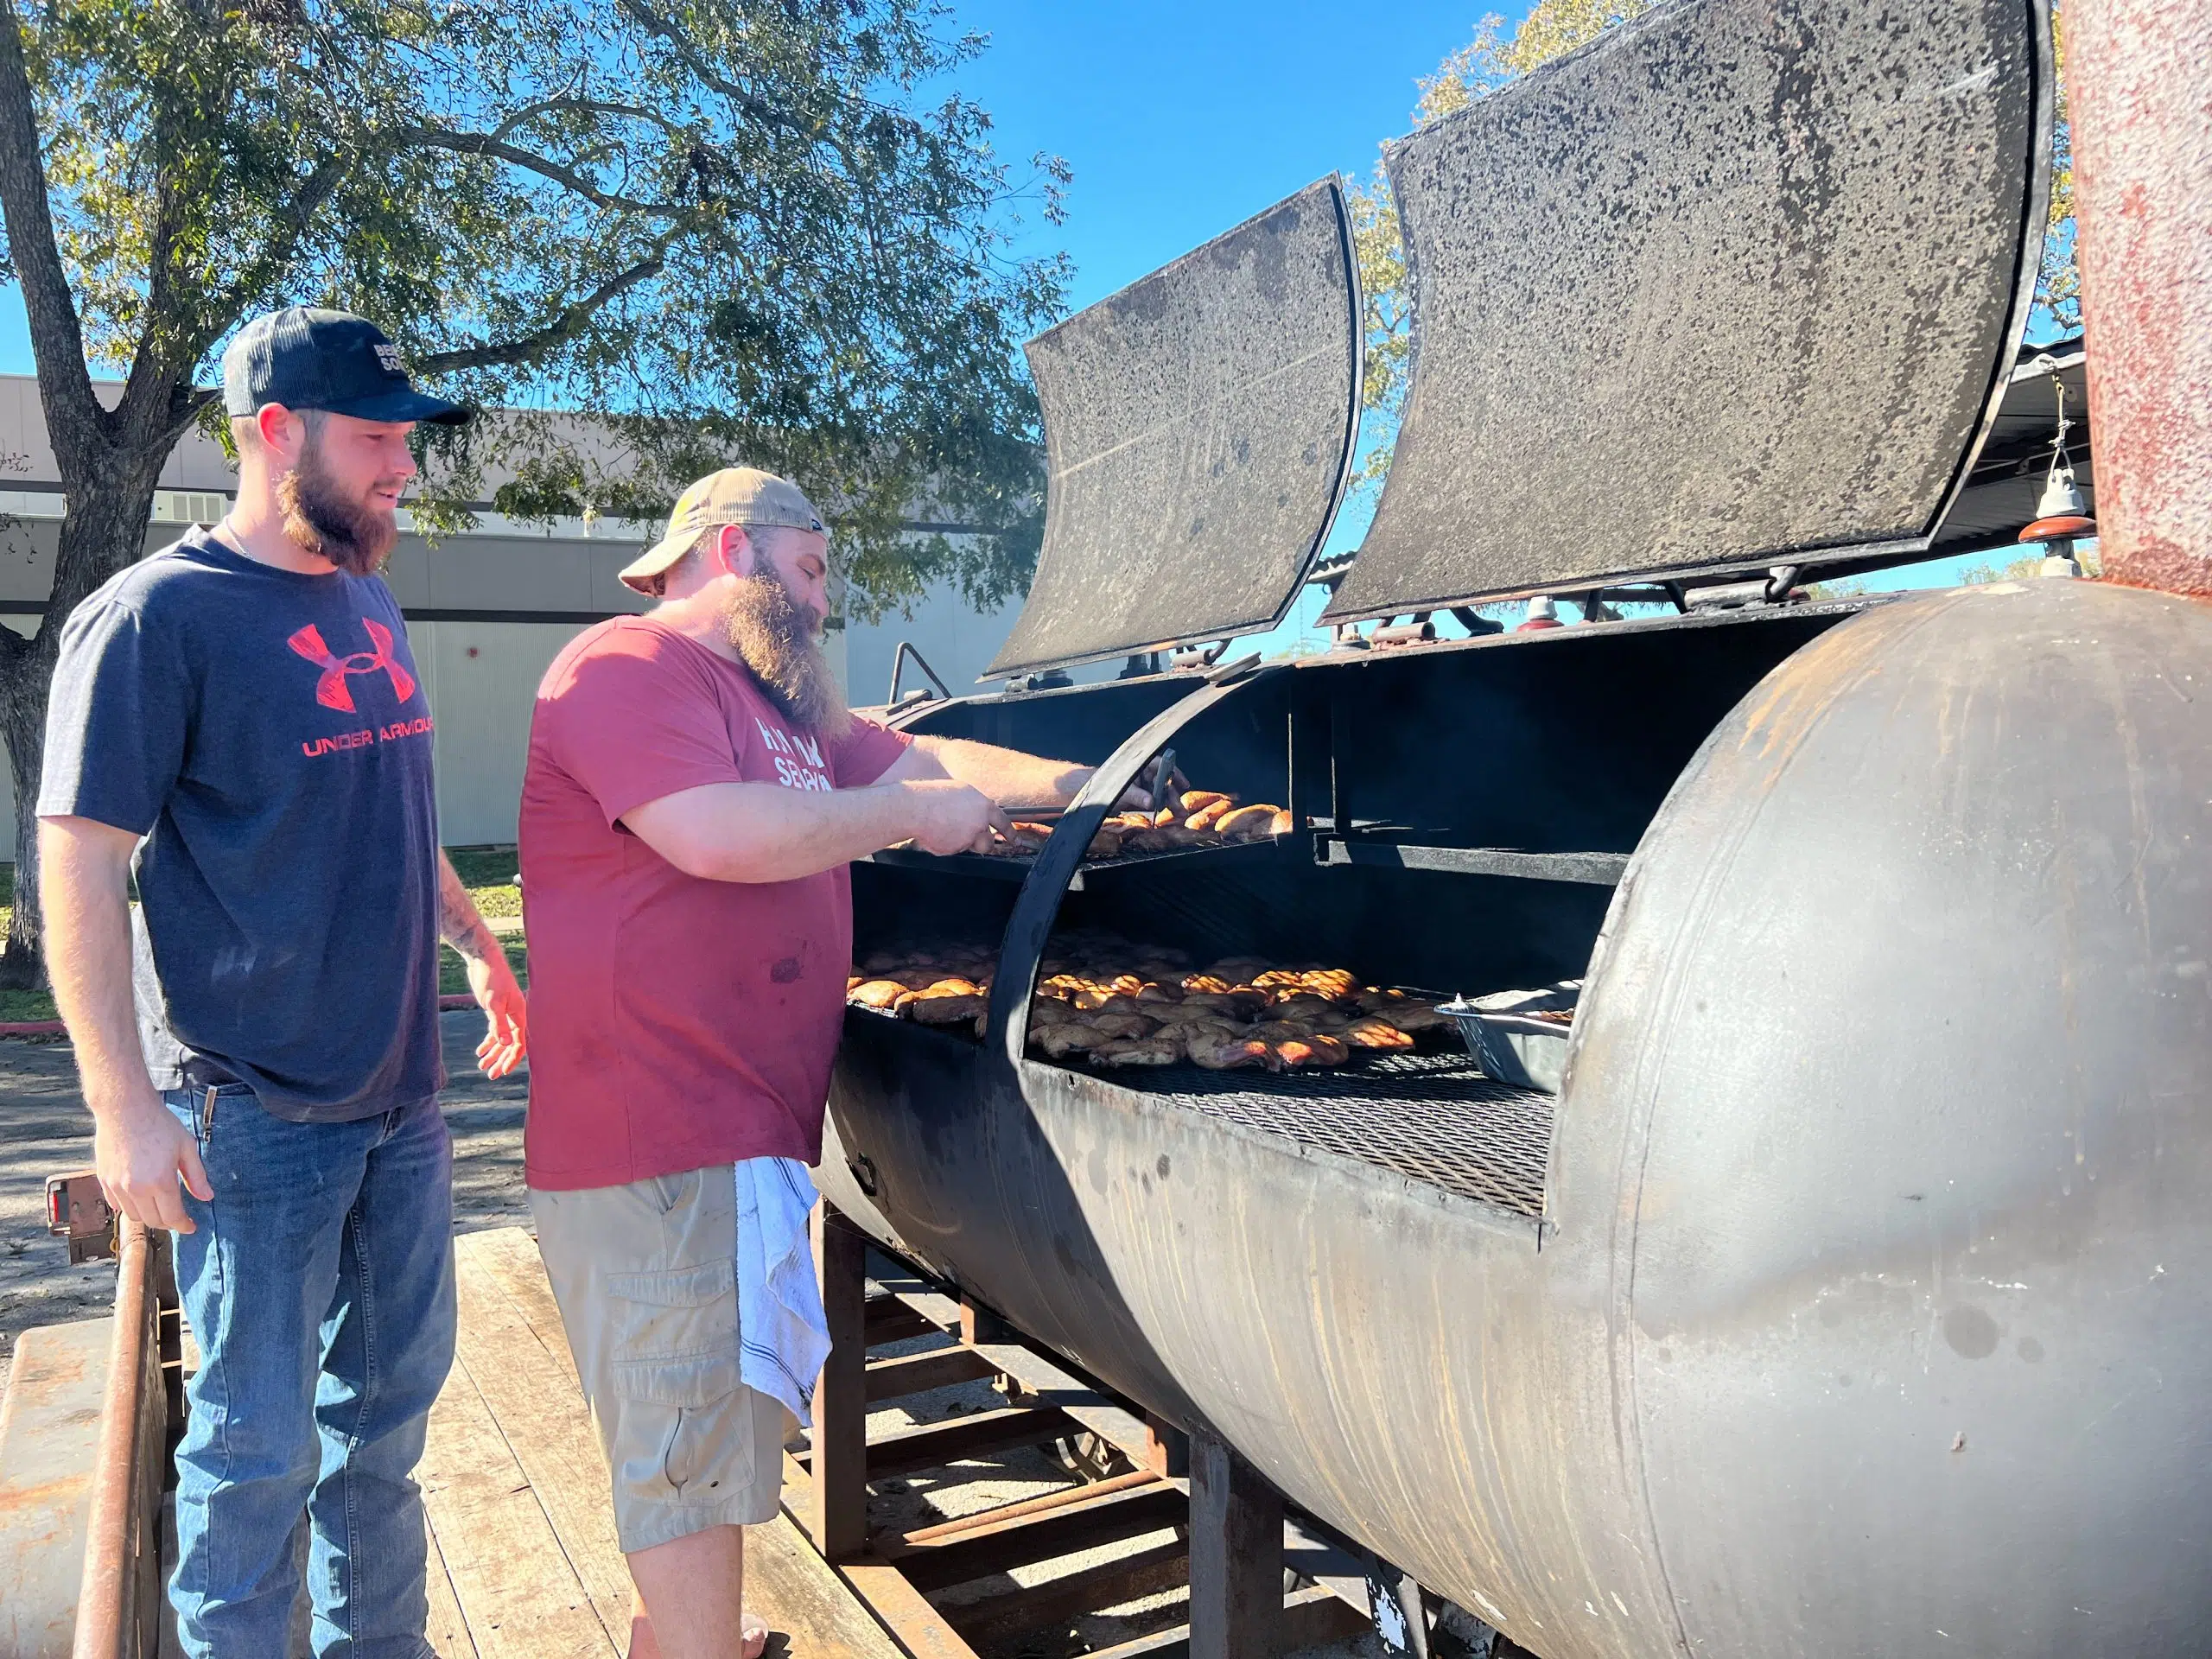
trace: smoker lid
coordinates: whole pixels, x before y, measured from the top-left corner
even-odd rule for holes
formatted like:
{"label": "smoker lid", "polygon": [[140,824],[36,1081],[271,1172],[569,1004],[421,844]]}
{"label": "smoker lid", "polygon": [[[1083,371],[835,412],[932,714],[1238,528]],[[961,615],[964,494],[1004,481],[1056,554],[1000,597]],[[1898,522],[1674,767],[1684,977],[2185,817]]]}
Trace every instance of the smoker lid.
{"label": "smoker lid", "polygon": [[1922,554],[1966,473],[2008,378],[2032,293],[2048,190],[2049,30],[2041,0],[1877,7],[1846,0],[1681,0],[1391,146],[1387,158],[1408,247],[1415,365],[1390,472],[1374,524],[1325,620],[1402,613],[1470,600],[1783,564],[1902,563]]}
{"label": "smoker lid", "polygon": [[1317,183],[1032,340],[1027,349],[1042,406],[1050,471],[1046,522],[1035,581],[1021,615],[987,675],[1016,673],[1268,628],[1287,610],[1343,498],[1357,432],[1360,377],[1360,295],[1344,192],[1333,177]]}

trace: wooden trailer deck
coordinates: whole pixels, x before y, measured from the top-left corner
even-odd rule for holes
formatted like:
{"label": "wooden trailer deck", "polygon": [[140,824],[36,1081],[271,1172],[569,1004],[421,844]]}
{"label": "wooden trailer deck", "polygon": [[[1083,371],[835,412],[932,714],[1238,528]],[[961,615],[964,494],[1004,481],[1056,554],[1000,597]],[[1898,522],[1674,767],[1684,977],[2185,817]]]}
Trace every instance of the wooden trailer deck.
{"label": "wooden trailer deck", "polygon": [[[627,1651],[632,1588],[617,1542],[603,1460],[533,1238],[518,1228],[465,1235],[455,1241],[460,1333],[454,1369],[430,1416],[425,1455],[418,1470],[431,1535],[429,1638],[442,1659],[618,1659]],[[807,1541],[788,1514],[747,1531],[747,1599],[776,1633],[768,1652],[806,1659],[900,1659],[906,1654]]]}
{"label": "wooden trailer deck", "polygon": [[[747,1600],[771,1625],[773,1659],[966,1659],[1047,1648],[1103,1659],[1247,1659],[1336,1644],[1369,1626],[1371,1557],[1322,1537],[1225,1447],[1140,1417],[975,1306],[916,1276],[824,1211],[815,1222],[835,1349],[817,1395],[814,1444],[785,1457],[782,1512],[747,1535]],[[420,1479],[430,1550],[429,1637],[441,1659],[624,1659],[632,1592],[614,1529],[604,1465],[534,1239],[512,1227],[455,1240],[459,1319],[455,1366],[430,1415]],[[162,1659],[178,1650],[162,1588],[174,1541],[165,1536],[165,1490],[190,1354],[167,1270],[167,1236],[123,1227],[115,1318],[58,1332],[72,1366],[19,1364],[0,1441],[22,1440],[41,1402],[72,1412],[76,1440],[41,1433],[37,1459],[12,1455],[0,1487],[19,1532],[33,1528],[47,1572],[0,1573],[0,1627],[35,1614],[32,1653],[91,1659]],[[36,1478],[55,1456],[90,1464],[64,1491]]]}
{"label": "wooden trailer deck", "polygon": [[[976,1659],[1083,1613],[1189,1586],[1189,1624],[1173,1624],[1094,1651],[1093,1659],[1238,1659],[1335,1643],[1369,1626],[1362,1567],[1285,1517],[1281,1499],[1249,1476],[1182,1471],[1179,1434],[1166,1440],[973,1307],[946,1296],[884,1257],[864,1263],[865,1241],[824,1214],[816,1219],[831,1327],[840,1341],[816,1401],[817,1448],[785,1457],[783,1513],[747,1534],[747,1601],[771,1626],[770,1655],[820,1659]],[[432,1544],[430,1638],[442,1659],[619,1659],[627,1647],[632,1590],[616,1541],[603,1464],[534,1240],[517,1228],[456,1240],[460,1318],[456,1365],[430,1417],[421,1479]],[[1128,1472],[908,1529],[870,1524],[870,1484],[1084,1434],[1121,1452]],[[1007,1391],[1007,1406],[871,1435],[868,1407],[994,1376]],[[1069,1570],[1026,1586],[1006,1573],[1045,1563]],[[938,1345],[872,1358],[868,1350],[919,1337]],[[986,1592],[940,1606],[928,1595],[964,1584]],[[1232,1546],[1241,1527],[1283,1544]],[[1303,1575],[1286,1594],[1284,1568]]]}

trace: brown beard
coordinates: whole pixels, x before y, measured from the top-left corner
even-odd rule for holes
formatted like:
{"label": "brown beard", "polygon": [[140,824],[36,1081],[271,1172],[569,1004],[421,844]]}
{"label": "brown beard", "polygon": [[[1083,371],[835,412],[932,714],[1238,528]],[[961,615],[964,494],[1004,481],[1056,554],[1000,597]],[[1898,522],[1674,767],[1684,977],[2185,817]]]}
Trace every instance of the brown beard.
{"label": "brown beard", "polygon": [[809,736],[836,741],[849,734],[853,722],[848,704],[817,639],[823,620],[810,607],[801,606],[779,576],[765,572],[736,579],[722,619],[726,639],[761,683],[771,702],[795,726]]}
{"label": "brown beard", "polygon": [[323,465],[320,439],[310,433],[296,467],[279,480],[276,498],[284,515],[284,533],[296,544],[350,575],[366,575],[381,569],[398,537],[396,520],[360,501],[349,501],[340,495]]}

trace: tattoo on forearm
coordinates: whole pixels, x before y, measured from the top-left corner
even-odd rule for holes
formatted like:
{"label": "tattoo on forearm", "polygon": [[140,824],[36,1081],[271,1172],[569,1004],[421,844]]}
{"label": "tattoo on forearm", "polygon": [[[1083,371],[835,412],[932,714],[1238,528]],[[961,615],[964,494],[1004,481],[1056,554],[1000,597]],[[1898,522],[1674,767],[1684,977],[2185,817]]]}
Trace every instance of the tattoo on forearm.
{"label": "tattoo on forearm", "polygon": [[482,960],[497,951],[499,946],[475,911],[466,890],[450,872],[442,872],[440,896],[440,938],[466,958]]}

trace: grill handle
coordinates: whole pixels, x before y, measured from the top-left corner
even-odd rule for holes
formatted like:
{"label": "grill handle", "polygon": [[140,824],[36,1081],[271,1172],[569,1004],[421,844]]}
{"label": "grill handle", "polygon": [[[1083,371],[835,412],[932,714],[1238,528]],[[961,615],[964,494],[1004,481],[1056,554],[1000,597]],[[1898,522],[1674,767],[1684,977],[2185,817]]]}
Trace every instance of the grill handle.
{"label": "grill handle", "polygon": [[1099,767],[1064,812],[1049,842],[1030,866],[1017,895],[1001,946],[998,970],[992,983],[984,1044],[987,1065],[1001,1065],[1016,1073],[1025,1051],[1030,1005],[1044,949],[1058,918],[1062,900],[1103,819],[1153,759],[1164,751],[1172,762],[1171,742],[1184,728],[1224,700],[1285,670],[1282,665],[1268,665],[1225,684],[1201,684],[1129,735]]}

